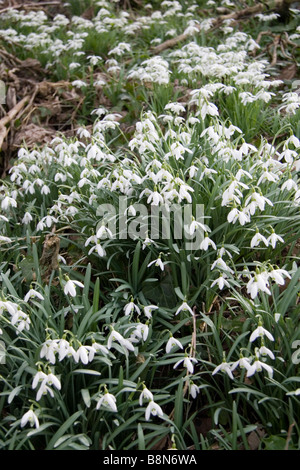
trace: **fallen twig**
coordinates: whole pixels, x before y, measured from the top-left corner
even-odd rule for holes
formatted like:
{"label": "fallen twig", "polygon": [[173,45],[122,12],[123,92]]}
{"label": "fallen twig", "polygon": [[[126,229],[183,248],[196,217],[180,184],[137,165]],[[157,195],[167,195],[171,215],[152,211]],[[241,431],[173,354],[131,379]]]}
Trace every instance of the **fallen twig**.
{"label": "fallen twig", "polygon": [[0,121],[0,149],[2,148],[2,144],[8,133],[8,129],[6,126],[15,118],[28,102],[30,100],[30,96],[27,95],[12,108]]}

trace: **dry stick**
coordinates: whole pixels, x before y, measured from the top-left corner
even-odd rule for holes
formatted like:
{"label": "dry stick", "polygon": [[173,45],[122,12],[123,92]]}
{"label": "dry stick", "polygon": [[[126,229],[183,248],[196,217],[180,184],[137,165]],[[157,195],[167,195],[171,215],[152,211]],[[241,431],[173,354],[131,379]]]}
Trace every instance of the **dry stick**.
{"label": "dry stick", "polygon": [[22,109],[28,102],[30,100],[30,96],[27,95],[12,108],[0,121],[0,150],[2,147],[3,142],[7,135],[9,130],[6,126],[8,124],[13,120]]}
{"label": "dry stick", "polygon": [[[238,20],[244,17],[251,16],[260,13],[266,9],[283,7],[283,5],[292,3],[293,0],[273,0],[264,4],[260,3],[251,7],[246,8],[242,10],[225,15],[223,15],[213,19],[211,29],[219,25],[225,21],[229,19]],[[183,33],[183,34],[171,39],[164,42],[155,47],[152,51],[154,54],[158,54],[166,49],[170,48],[183,41],[187,39],[191,35]],[[196,26],[200,30],[200,26]]]}
{"label": "dry stick", "polygon": [[291,439],[292,430],[293,426],[294,428],[295,422],[294,422],[289,426],[288,431],[286,442],[284,449],[285,450],[289,450],[289,443]]}

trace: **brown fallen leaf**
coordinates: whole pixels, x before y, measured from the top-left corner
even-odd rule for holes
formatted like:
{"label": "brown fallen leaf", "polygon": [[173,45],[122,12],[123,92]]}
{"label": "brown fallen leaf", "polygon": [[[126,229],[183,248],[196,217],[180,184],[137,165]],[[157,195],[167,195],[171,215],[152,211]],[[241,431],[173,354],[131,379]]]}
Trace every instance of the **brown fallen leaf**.
{"label": "brown fallen leaf", "polygon": [[55,130],[49,129],[31,123],[21,127],[15,134],[13,142],[11,147],[18,148],[25,144],[29,148],[31,148],[38,144],[42,145],[47,144],[54,138],[55,134]]}
{"label": "brown fallen leaf", "polygon": [[279,76],[278,77],[279,80],[283,80],[283,81],[287,80],[291,80],[296,76],[298,71],[298,67],[296,63],[293,63],[283,68]]}

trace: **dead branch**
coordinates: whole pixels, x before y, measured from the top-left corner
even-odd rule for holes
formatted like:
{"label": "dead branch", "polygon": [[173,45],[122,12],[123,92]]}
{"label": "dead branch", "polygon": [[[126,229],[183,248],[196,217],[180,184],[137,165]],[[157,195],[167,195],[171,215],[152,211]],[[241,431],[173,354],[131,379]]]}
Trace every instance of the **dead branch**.
{"label": "dead branch", "polygon": [[25,96],[22,100],[17,103],[0,121],[0,149],[2,148],[2,144],[8,133],[8,129],[6,126],[15,118],[28,102],[30,100],[30,96]]}

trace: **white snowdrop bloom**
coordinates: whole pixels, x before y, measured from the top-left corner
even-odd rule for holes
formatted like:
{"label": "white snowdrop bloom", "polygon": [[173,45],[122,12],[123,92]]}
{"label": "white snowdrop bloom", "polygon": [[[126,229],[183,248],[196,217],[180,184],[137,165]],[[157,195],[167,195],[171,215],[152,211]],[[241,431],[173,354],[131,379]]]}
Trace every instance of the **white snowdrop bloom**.
{"label": "white snowdrop bloom", "polygon": [[273,231],[269,237],[267,238],[268,244],[271,244],[274,250],[275,246],[276,248],[276,244],[279,240],[279,242],[284,243],[284,242],[283,238],[279,235],[277,234]]}
{"label": "white snowdrop bloom", "polygon": [[232,363],[231,367],[231,371],[235,370],[238,366],[242,369],[244,369],[248,370],[251,364],[251,362],[252,358],[245,357],[241,354],[240,353],[240,358],[236,362]]}
{"label": "white snowdrop bloom", "polygon": [[11,238],[3,236],[0,236],[0,243],[6,244],[7,243],[11,243],[13,242]]}
{"label": "white snowdrop bloom", "polygon": [[220,255],[219,256],[213,263],[211,267],[211,271],[212,270],[216,268],[219,269],[233,273],[233,271],[226,263],[222,258]]}
{"label": "white snowdrop bloom", "polygon": [[153,241],[155,240],[153,240],[148,237],[146,237],[143,241],[142,247],[143,251],[145,248],[150,246],[153,245],[156,247],[157,247],[157,244]]}
{"label": "white snowdrop bloom", "polygon": [[37,416],[35,412],[31,409],[30,409],[22,416],[20,425],[21,425],[22,428],[26,426],[27,423],[29,423],[32,428],[34,425],[37,430],[39,427],[39,421]]}
{"label": "white snowdrop bloom", "polygon": [[193,382],[191,382],[190,385],[189,389],[190,393],[190,394],[194,400],[200,392],[200,387]]}
{"label": "white snowdrop bloom", "polygon": [[61,361],[66,357],[68,356],[70,347],[70,343],[63,337],[57,341],[56,351],[58,355],[58,360]]}
{"label": "white snowdrop bloom", "polygon": [[128,303],[126,304],[123,310],[124,310],[125,316],[128,316],[134,313],[134,310],[139,316],[141,312],[139,307],[134,303],[133,299]]}
{"label": "white snowdrop bloom", "polygon": [[18,308],[17,312],[12,315],[11,320],[11,324],[16,327],[16,328],[18,332],[22,332],[25,328],[25,330],[29,330],[30,329],[30,325],[31,323],[29,315],[28,315],[19,309]]}
{"label": "white snowdrop bloom", "polygon": [[257,207],[262,211],[264,211],[266,202],[269,206],[273,207],[273,203],[267,198],[261,194],[257,193],[258,192],[253,192],[245,201],[245,208],[247,209],[250,204],[253,203],[253,206],[251,206],[250,211],[251,215],[253,215],[255,211],[256,207]]}
{"label": "white snowdrop bloom", "polygon": [[22,223],[25,225],[29,224],[33,219],[32,215],[28,212],[27,211],[24,215],[23,220],[22,218]]}
{"label": "white snowdrop bloom", "polygon": [[176,311],[175,314],[175,316],[179,314],[182,310],[184,312],[188,312],[192,315],[194,315],[194,313],[193,311],[186,301],[184,301],[179,307]]}
{"label": "white snowdrop bloom", "polygon": [[0,313],[2,313],[4,311],[8,311],[12,316],[16,314],[19,308],[18,304],[14,303],[10,301],[0,301]]}
{"label": "white snowdrop bloom", "polygon": [[266,357],[264,356],[268,356],[272,359],[275,360],[275,357],[272,351],[264,345],[263,345],[258,349],[257,353],[258,357],[261,356]]}
{"label": "white snowdrop bloom", "polygon": [[77,350],[77,355],[78,361],[75,362],[77,362],[81,361],[84,365],[88,364],[90,358],[93,359],[93,355],[95,352],[95,350],[94,349],[91,355],[91,351],[92,347],[90,346],[86,346],[81,344]]}
{"label": "white snowdrop bloom", "polygon": [[176,368],[182,363],[183,366],[186,367],[186,368],[190,374],[193,374],[194,370],[194,366],[193,363],[197,363],[198,362],[196,358],[192,357],[188,357],[187,355],[182,359],[176,362],[177,363],[173,366],[174,370]]}
{"label": "white snowdrop bloom", "polygon": [[56,354],[58,351],[58,340],[47,339],[43,344],[41,349],[40,352],[40,358],[44,358],[45,357],[51,364],[55,364],[56,360]]}
{"label": "white snowdrop bloom", "polygon": [[147,422],[149,420],[151,415],[156,416],[163,417],[163,412],[160,406],[152,400],[151,400],[148,405],[145,412],[145,418]]}
{"label": "white snowdrop bloom", "polygon": [[270,332],[263,327],[261,321],[259,321],[259,323],[257,327],[252,333],[249,339],[250,342],[254,342],[257,338],[261,338],[265,336],[271,341],[274,341],[274,338]]}
{"label": "white snowdrop bloom", "polygon": [[160,307],[153,305],[149,305],[147,306],[143,306],[143,310],[145,315],[148,319],[151,319],[152,317],[152,311],[155,310],[156,310]]}
{"label": "white snowdrop bloom", "polygon": [[247,377],[253,376],[256,372],[260,372],[264,369],[266,370],[270,378],[272,378],[273,374],[273,370],[271,366],[270,366],[264,362],[262,362],[256,357],[253,364],[251,365],[247,371]]}
{"label": "white snowdrop bloom", "polygon": [[33,298],[37,298],[41,300],[44,300],[44,298],[42,294],[35,290],[36,289],[31,288],[27,293],[24,298],[24,301],[27,302],[31,299]]}
{"label": "white snowdrop bloom", "polygon": [[220,273],[220,276],[215,280],[211,283],[211,287],[215,287],[213,286],[218,285],[219,289],[222,290],[226,285],[226,287],[230,287],[230,285],[228,281],[227,282],[227,277],[225,273]]}
{"label": "white snowdrop bloom", "polygon": [[227,221],[230,223],[231,223],[235,224],[238,219],[239,222],[241,226],[242,224],[242,226],[249,222],[250,222],[250,217],[247,213],[245,209],[241,210],[240,210],[235,207],[229,213],[227,217]]}
{"label": "white snowdrop bloom", "polygon": [[76,295],[76,286],[83,288],[84,288],[84,285],[80,281],[68,279],[64,287],[64,291],[65,295],[69,295],[68,294],[75,298]]}
{"label": "white snowdrop bloom", "polygon": [[141,393],[139,399],[139,403],[141,407],[142,405],[144,400],[149,401],[147,402],[153,401],[153,395],[151,391],[143,384],[143,389]]}
{"label": "white snowdrop bloom", "polygon": [[175,113],[176,114],[184,113],[185,111],[185,107],[181,104],[177,102],[172,102],[167,104],[164,109],[167,110],[169,110]]}
{"label": "white snowdrop bloom", "polygon": [[166,345],[166,352],[168,355],[171,351],[173,349],[177,347],[181,349],[183,349],[183,347],[181,343],[178,339],[174,338],[173,335],[171,335]]}
{"label": "white snowdrop bloom", "polygon": [[284,191],[286,189],[288,191],[294,190],[296,191],[298,190],[298,186],[296,182],[291,178],[290,178],[283,183],[281,187],[281,191]]}
{"label": "white snowdrop bloom", "polygon": [[149,326],[146,324],[142,323],[138,323],[133,331],[131,337],[133,341],[135,338],[136,337],[145,341],[147,340],[149,332]]}
{"label": "white snowdrop bloom", "polygon": [[220,364],[213,370],[212,375],[214,375],[220,371],[227,374],[231,379],[234,379],[231,368],[232,364],[231,363],[227,363],[225,357],[224,358],[221,364]]}
{"label": "white snowdrop bloom", "polygon": [[8,196],[5,196],[1,202],[1,208],[2,210],[6,210],[10,208],[11,207],[17,207],[17,203],[15,199],[7,195]]}
{"label": "white snowdrop bloom", "polygon": [[264,246],[268,246],[268,241],[263,235],[258,232],[256,232],[256,233],[252,238],[250,244],[251,248],[253,248],[257,246],[262,242],[266,245]]}
{"label": "white snowdrop bloom", "polygon": [[[89,362],[91,362],[94,356],[94,354],[100,352],[105,355],[108,355],[109,353],[108,349],[104,346],[93,340],[91,347],[89,349],[90,353],[89,354]],[[91,351],[94,351],[94,353],[93,352]]]}
{"label": "white snowdrop bloom", "polygon": [[256,298],[258,294],[259,290],[260,291],[264,292],[271,296],[271,293],[268,287],[268,282],[266,278],[266,277],[261,274],[255,274],[254,277],[251,277],[247,284],[247,293],[250,294],[252,299]]}
{"label": "white snowdrop bloom", "polygon": [[146,266],[149,267],[153,265],[155,265],[155,266],[160,268],[163,272],[164,270],[165,263],[162,261],[160,256],[155,260],[152,261]]}
{"label": "white snowdrop bloom", "polygon": [[100,257],[104,257],[106,256],[106,252],[104,248],[102,247],[100,243],[97,242],[89,251],[88,254],[89,256],[92,252],[96,251],[97,253]]}
{"label": "white snowdrop bloom", "polygon": [[278,268],[276,269],[272,269],[268,274],[269,278],[271,278],[276,284],[280,285],[284,285],[285,283],[285,281],[284,276],[290,279],[292,279],[291,278],[290,274],[286,270]]}
{"label": "white snowdrop bloom", "polygon": [[117,341],[121,346],[123,346],[130,351],[134,351],[134,347],[132,343],[128,340],[124,338],[121,334],[114,330],[113,328],[108,338],[107,345],[108,350],[109,348],[110,350],[113,345],[113,342]]}
{"label": "white snowdrop bloom", "polygon": [[215,251],[217,248],[216,246],[212,239],[209,238],[207,234],[206,234],[204,238],[200,244],[200,247],[198,247],[202,250],[207,251],[210,245]]}
{"label": "white snowdrop bloom", "polygon": [[47,384],[51,386],[54,385],[59,391],[61,388],[61,384],[59,378],[56,376],[51,372],[49,372],[46,379],[45,379]]}
{"label": "white snowdrop bloom", "polygon": [[104,407],[109,409],[114,412],[117,412],[116,399],[116,397],[108,392],[106,392],[97,402],[96,408],[97,410],[101,408],[100,407],[104,405]]}
{"label": "white snowdrop bloom", "polygon": [[87,83],[82,80],[76,80],[72,82],[72,86],[78,88],[86,87],[87,85]]}
{"label": "white snowdrop bloom", "polygon": [[204,232],[209,232],[211,231],[209,227],[205,224],[198,221],[194,219],[194,216],[190,225],[191,226],[187,227],[188,234],[192,236],[195,232],[197,230],[201,230]]}

